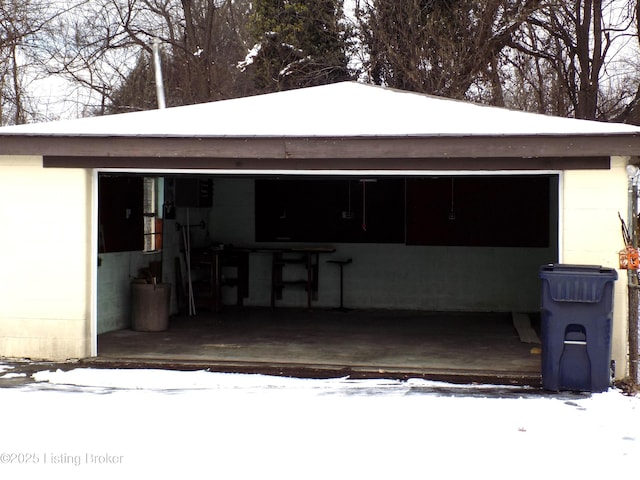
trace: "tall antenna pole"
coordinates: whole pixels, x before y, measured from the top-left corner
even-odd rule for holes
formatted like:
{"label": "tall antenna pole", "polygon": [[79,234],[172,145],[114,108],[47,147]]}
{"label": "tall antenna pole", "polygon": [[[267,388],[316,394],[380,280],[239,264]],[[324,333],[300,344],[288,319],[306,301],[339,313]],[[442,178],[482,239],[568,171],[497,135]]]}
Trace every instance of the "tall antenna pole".
{"label": "tall antenna pole", "polygon": [[159,49],[160,41],[156,36],[153,40],[153,54],[155,77],[156,88],[158,107],[160,109],[164,109],[166,105],[165,104],[165,100],[163,80],[162,73],[160,57]]}

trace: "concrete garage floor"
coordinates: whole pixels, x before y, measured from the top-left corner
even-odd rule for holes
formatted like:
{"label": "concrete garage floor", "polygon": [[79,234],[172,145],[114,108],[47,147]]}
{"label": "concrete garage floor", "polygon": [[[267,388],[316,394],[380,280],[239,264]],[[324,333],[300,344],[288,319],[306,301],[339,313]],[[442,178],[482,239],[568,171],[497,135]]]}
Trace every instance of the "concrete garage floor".
{"label": "concrete garage floor", "polygon": [[310,377],[350,376],[356,378],[386,377],[395,378],[421,378],[459,382],[475,382],[540,386],[540,355],[530,351],[536,344],[522,342],[513,323],[511,314],[479,313],[469,314],[404,311],[354,310],[350,311],[254,308],[226,308],[223,312],[212,315],[206,313],[191,317],[171,317],[168,330],[161,332],[138,332],[128,329],[106,333],[98,336],[98,357],[84,362],[128,367],[147,366],[192,369],[207,368],[214,371],[260,373]]}

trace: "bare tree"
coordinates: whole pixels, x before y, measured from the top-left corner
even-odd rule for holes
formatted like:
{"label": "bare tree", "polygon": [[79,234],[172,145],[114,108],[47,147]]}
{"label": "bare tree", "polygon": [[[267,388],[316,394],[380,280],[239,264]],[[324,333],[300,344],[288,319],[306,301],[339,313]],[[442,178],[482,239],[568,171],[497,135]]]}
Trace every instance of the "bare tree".
{"label": "bare tree", "polygon": [[39,40],[48,24],[57,13],[48,6],[47,2],[36,0],[4,0],[0,5],[0,124],[20,124],[37,117],[37,110],[30,105],[30,100],[27,90],[28,85],[38,77],[39,72],[33,67],[34,57],[34,52],[38,50]]}
{"label": "bare tree", "polygon": [[51,42],[50,73],[67,77],[98,95],[98,102],[93,103],[93,110],[101,113],[153,108],[153,72],[150,61],[153,39],[158,38],[162,45],[167,105],[179,105],[226,98],[243,94],[242,79],[233,66],[244,57],[246,47],[244,43],[248,0],[100,0],[86,3],[74,10],[72,17],[60,21],[57,27],[61,41]]}
{"label": "bare tree", "polygon": [[633,28],[629,28],[629,34],[634,37],[627,47],[632,52],[631,57],[624,58],[624,62],[629,68],[625,70],[623,74],[618,76],[621,80],[617,83],[619,95],[610,95],[604,99],[611,105],[609,111],[615,112],[613,119],[616,121],[640,125],[640,81],[639,77],[640,67],[640,0],[634,3],[629,1],[627,16],[633,19]]}
{"label": "bare tree", "polygon": [[537,7],[540,0],[409,0],[402,2],[390,0],[358,0],[361,35],[369,57],[365,63],[370,78],[374,83],[455,98],[471,98],[476,99],[480,96],[490,103],[503,104],[499,72],[500,66],[500,54],[510,42],[513,35]]}
{"label": "bare tree", "polygon": [[[518,31],[510,45],[517,53],[507,52],[513,69],[538,97],[533,103],[536,111],[588,119],[611,119],[620,106],[615,106],[615,96],[627,97],[628,93],[624,93],[619,86],[605,80],[622,74],[620,64],[614,65],[610,55],[618,43],[623,45],[633,18],[626,2],[614,0],[545,0],[534,14],[529,17],[527,27]],[[629,79],[628,70],[624,75]],[[517,92],[512,98],[518,98]],[[519,101],[525,100],[521,95]],[[633,84],[637,85],[637,77]]]}
{"label": "bare tree", "polygon": [[365,50],[363,63],[370,81],[399,88],[556,115],[605,120],[627,118],[640,102],[640,75],[627,56],[625,64],[621,59],[630,38],[637,2],[621,0],[409,0],[402,2],[387,0],[356,0],[361,40]]}

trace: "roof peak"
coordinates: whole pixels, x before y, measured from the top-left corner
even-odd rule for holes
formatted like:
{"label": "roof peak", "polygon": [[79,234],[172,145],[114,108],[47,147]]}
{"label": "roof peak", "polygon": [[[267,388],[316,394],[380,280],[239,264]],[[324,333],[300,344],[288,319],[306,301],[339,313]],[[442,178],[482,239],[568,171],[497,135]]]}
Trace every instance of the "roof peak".
{"label": "roof peak", "polygon": [[269,137],[444,136],[584,135],[605,134],[639,134],[640,128],[634,126],[565,118],[512,110],[353,81],[345,81],[336,83],[197,104],[160,109],[0,128],[0,135],[91,136],[130,137]]}

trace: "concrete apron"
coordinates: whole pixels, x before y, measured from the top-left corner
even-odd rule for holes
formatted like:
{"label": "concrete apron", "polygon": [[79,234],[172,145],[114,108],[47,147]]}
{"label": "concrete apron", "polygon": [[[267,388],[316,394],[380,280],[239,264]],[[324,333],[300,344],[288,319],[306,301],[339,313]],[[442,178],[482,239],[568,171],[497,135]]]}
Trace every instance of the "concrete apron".
{"label": "concrete apron", "polygon": [[326,309],[244,308],[226,308],[221,313],[171,317],[168,330],[157,332],[140,332],[127,329],[102,334],[98,338],[98,357],[86,359],[81,363],[103,366],[191,369],[209,369],[213,371],[255,373],[308,377],[349,376],[355,378],[422,378],[463,383],[473,382],[540,386],[540,358],[535,345],[520,337],[510,313],[442,313],[407,311],[351,310],[347,312]]}

